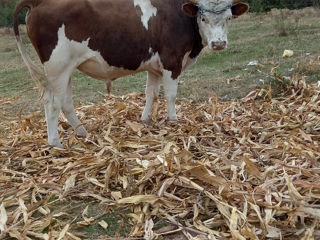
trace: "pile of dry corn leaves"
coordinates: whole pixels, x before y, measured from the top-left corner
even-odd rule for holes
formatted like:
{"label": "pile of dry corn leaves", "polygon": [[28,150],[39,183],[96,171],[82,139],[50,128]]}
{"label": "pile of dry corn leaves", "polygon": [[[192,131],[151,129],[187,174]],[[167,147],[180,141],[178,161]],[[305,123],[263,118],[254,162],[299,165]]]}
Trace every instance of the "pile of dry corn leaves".
{"label": "pile of dry corn leaves", "polygon": [[[314,85],[307,86],[301,81],[291,85],[290,94],[273,100],[267,92],[253,92],[243,99],[233,102],[219,102],[214,98],[202,104],[194,104],[187,100],[178,100],[179,121],[174,124],[165,120],[165,103],[161,101],[155,103],[153,118],[154,122],[150,125],[142,124],[139,120],[144,103],[143,95],[133,94],[121,97],[113,97],[100,104],[84,106],[77,109],[79,115],[90,134],[87,139],[77,139],[68,125],[62,118],[59,127],[66,150],[51,148],[47,146],[45,121],[36,114],[2,122],[1,126],[6,134],[0,141],[0,203],[0,238],[10,236],[17,239],[79,239],[76,228],[80,221],[90,223],[95,216],[90,216],[84,211],[80,220],[68,216],[64,209],[55,207],[60,202],[75,199],[92,199],[113,209],[125,209],[133,226],[130,236],[142,236],[147,239],[157,238],[161,234],[153,229],[154,222],[162,219],[182,231],[188,239],[308,239],[319,238],[320,199],[320,89]],[[4,105],[6,100],[0,99]]]}

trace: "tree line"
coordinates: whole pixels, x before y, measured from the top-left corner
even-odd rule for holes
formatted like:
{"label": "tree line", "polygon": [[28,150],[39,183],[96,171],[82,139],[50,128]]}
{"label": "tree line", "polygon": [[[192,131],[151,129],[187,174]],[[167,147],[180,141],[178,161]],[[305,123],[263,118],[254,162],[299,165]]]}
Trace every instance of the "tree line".
{"label": "tree line", "polygon": [[[20,0],[0,0],[0,27],[11,27],[13,24],[13,13],[16,3]],[[22,23],[26,22],[25,21],[25,16],[26,10],[24,10],[19,16],[19,21]]]}
{"label": "tree line", "polygon": [[[279,8],[298,9],[313,6],[319,8],[320,6],[320,0],[243,0],[250,4],[250,12],[264,12],[269,11],[273,8]],[[12,26],[13,22],[13,13],[16,3],[20,0],[0,0],[0,27],[8,27]],[[20,23],[24,23],[25,20],[24,17],[26,10],[21,14],[20,13],[19,19]]]}
{"label": "tree line", "polygon": [[269,11],[274,8],[283,9],[283,8],[294,9],[298,9],[312,6],[318,8],[320,7],[320,0],[246,0],[250,5],[251,10],[249,11],[254,12],[265,12]]}

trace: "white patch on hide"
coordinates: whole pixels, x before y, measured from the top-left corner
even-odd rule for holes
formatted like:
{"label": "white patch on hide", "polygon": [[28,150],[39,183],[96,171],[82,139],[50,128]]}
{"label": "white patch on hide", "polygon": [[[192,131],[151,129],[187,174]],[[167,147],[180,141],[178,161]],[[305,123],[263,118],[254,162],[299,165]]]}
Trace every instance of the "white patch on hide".
{"label": "white patch on hide", "polygon": [[162,71],[163,67],[162,63],[161,62],[160,56],[158,52],[155,52],[150,59],[142,63],[139,69],[142,69],[144,71],[151,71],[160,73]]}
{"label": "white patch on hide", "polygon": [[152,4],[150,0],[134,0],[134,7],[139,6],[142,12],[141,19],[141,21],[144,27],[148,30],[148,23],[150,19],[152,16],[156,16],[157,12],[157,10]]}
{"label": "white patch on hide", "polygon": [[43,64],[46,70],[51,72],[46,74],[54,74],[55,70],[58,71],[55,75],[61,74],[61,68],[70,68],[71,71],[80,64],[86,60],[90,58],[95,56],[94,52],[88,48],[89,38],[81,43],[76,41],[70,40],[66,37],[65,30],[65,25],[63,24],[58,31],[58,41],[56,46],[51,55],[49,60]]}

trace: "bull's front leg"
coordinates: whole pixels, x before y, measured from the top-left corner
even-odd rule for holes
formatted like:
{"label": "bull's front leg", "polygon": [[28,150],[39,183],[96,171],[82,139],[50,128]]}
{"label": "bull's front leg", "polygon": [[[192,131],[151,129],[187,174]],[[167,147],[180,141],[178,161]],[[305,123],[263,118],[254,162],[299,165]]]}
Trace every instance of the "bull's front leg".
{"label": "bull's front leg", "polygon": [[170,71],[164,70],[163,75],[163,81],[165,94],[167,102],[167,109],[168,119],[171,121],[175,121],[177,120],[176,109],[175,104],[178,86],[178,79],[174,79],[172,78],[172,74]]}
{"label": "bull's front leg", "polygon": [[148,77],[146,87],[146,92],[145,90],[146,96],[146,102],[145,107],[142,114],[141,120],[144,122],[148,122],[151,120],[152,112],[152,108],[154,100],[154,99],[158,97],[159,93],[161,78],[162,78],[161,74],[156,73],[152,72],[148,72]]}

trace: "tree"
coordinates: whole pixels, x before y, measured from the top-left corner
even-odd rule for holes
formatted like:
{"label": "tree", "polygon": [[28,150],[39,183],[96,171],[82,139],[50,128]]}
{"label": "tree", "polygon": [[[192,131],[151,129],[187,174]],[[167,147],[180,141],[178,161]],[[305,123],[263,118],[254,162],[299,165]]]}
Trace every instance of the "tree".
{"label": "tree", "polygon": [[313,6],[317,8],[320,8],[320,0],[313,0],[312,3],[313,1]]}
{"label": "tree", "polygon": [[[15,7],[15,6],[18,1],[19,0],[0,0],[0,27],[11,27],[13,24],[13,14]],[[25,17],[24,17],[27,10],[24,10],[19,16],[19,21],[20,23],[24,23],[25,21]]]}

